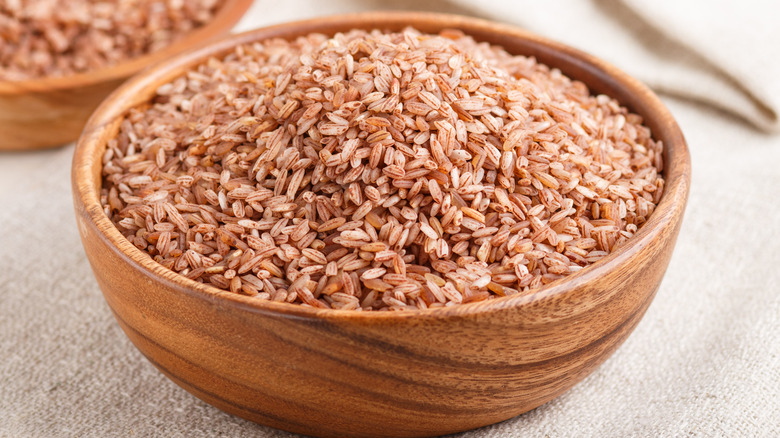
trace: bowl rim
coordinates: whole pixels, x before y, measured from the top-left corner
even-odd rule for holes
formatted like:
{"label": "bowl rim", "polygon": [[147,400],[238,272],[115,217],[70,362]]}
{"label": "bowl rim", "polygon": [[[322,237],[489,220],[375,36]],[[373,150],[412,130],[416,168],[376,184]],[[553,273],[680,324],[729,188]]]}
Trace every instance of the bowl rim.
{"label": "bowl rim", "polygon": [[140,71],[149,66],[165,60],[185,51],[190,48],[198,46],[227,32],[240,20],[252,4],[254,0],[224,0],[211,21],[185,34],[168,45],[159,50],[119,62],[119,63],[93,70],[62,76],[44,77],[27,79],[16,81],[0,80],[0,96],[4,95],[8,96],[24,94],[31,92],[48,92],[88,86],[93,84],[123,79]]}
{"label": "bowl rim", "polygon": [[[408,319],[466,317],[536,304],[552,298],[564,298],[577,290],[571,284],[586,284],[627,263],[641,250],[652,245],[665,229],[681,222],[688,196],[690,181],[690,155],[683,134],[669,111],[657,95],[642,83],[611,64],[582,51],[516,27],[476,18],[451,14],[399,11],[376,11],[326,16],[268,26],[225,37],[202,47],[186,51],[131,78],[111,94],[92,115],[76,145],[72,167],[72,183],[77,213],[81,210],[90,223],[78,225],[93,227],[97,236],[119,257],[152,280],[192,297],[223,303],[254,314],[271,315],[317,320],[362,322],[399,321]],[[302,305],[259,300],[189,279],[164,267],[129,242],[104,213],[99,198],[104,143],[100,144],[101,134],[112,122],[115,126],[125,110],[145,100],[137,97],[145,86],[167,76],[169,80],[180,75],[170,73],[178,67],[195,65],[213,55],[223,55],[236,45],[282,35],[289,38],[317,31],[331,35],[333,29],[390,27],[396,24],[416,27],[426,20],[434,20],[438,29],[458,28],[468,35],[481,32],[495,33],[510,38],[524,40],[578,67],[614,79],[621,91],[638,96],[644,122],[655,121],[653,136],[664,136],[664,194],[648,220],[627,243],[596,262],[577,272],[527,293],[439,308],[396,311],[363,311],[332,309],[318,309]],[[639,108],[629,108],[635,113]]]}

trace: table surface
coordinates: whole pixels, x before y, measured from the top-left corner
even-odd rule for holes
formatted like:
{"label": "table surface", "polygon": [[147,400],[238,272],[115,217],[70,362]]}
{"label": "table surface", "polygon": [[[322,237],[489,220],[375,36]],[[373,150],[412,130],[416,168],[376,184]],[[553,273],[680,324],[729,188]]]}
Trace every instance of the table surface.
{"label": "table surface", "polygon": [[[593,374],[565,394],[540,408],[502,423],[457,435],[464,438],[519,436],[780,436],[780,261],[780,167],[780,136],[760,133],[742,121],[702,105],[662,96],[686,135],[692,155],[693,173],[689,204],[672,261],[657,296],[640,325],[621,348]],[[250,423],[222,412],[198,400],[160,374],[130,343],[114,320],[91,273],[78,236],[70,191],[72,144],[48,151],[0,154],[0,333],[0,437],[215,436],[290,437],[294,435]],[[282,3],[269,10],[269,2],[258,2],[238,27],[243,30],[269,23],[318,14],[324,9],[300,9],[300,2]],[[378,1],[360,3],[339,0],[324,8],[331,13],[376,8]],[[405,1],[397,5],[409,8],[413,2]]]}

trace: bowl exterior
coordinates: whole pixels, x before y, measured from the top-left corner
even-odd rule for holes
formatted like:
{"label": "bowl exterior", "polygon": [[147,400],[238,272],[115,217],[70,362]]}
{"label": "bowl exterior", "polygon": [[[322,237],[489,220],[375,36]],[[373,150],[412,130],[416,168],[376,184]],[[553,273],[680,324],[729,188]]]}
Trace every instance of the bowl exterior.
{"label": "bowl exterior", "polygon": [[161,69],[122,87],[95,113],[77,147],[73,171],[74,202],[81,238],[99,286],[119,324],[138,349],[168,377],[198,397],[219,408],[255,422],[298,433],[319,436],[430,436],[467,430],[505,420],[543,404],[569,389],[599,366],[631,333],[652,301],[668,265],[683,216],[689,185],[689,156],[680,130],[654,95],[630,78],[612,75],[607,67],[577,52],[518,31],[467,18],[427,14],[386,14],[382,13],[284,25],[234,37],[233,42],[322,31],[331,32],[356,27],[398,28],[410,24],[429,32],[442,27],[458,27],[480,39],[502,44],[514,53],[532,54],[595,87],[598,92],[609,92],[643,116],[665,144],[667,185],[663,201],[646,225],[628,245],[592,267],[530,295],[422,312],[373,314],[316,310],[274,303],[263,303],[191,282],[155,264],[123,238],[102,212],[96,194],[100,186],[100,160],[105,142],[115,131],[123,97],[143,98],[141,91],[172,75]]}
{"label": "bowl exterior", "polygon": [[0,150],[36,150],[62,145],[77,139],[89,117],[104,98],[120,85],[125,78],[116,79],[87,84],[68,88],[49,90],[32,90],[22,93],[6,94],[0,93],[0,131],[4,134],[0,142]]}
{"label": "bowl exterior", "polygon": [[214,406],[247,419],[289,431],[319,436],[429,436],[471,429],[504,420],[534,408],[563,393],[602,363],[625,339],[640,320],[655,294],[674,246],[676,223],[656,244],[641,249],[616,271],[598,281],[574,283],[565,298],[554,295],[531,303],[478,313],[429,314],[398,318],[351,318],[347,315],[308,317],[273,309],[259,309],[222,296],[200,294],[145,270],[107,241],[80,206],[79,219],[83,243],[102,292],[118,323],[136,346],[158,369],[184,388]]}

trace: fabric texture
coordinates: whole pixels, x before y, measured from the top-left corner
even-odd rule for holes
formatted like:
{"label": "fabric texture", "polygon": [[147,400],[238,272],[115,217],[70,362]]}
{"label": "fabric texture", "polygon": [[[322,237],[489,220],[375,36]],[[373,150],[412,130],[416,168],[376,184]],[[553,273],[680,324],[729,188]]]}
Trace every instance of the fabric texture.
{"label": "fabric texture", "polygon": [[742,118],[762,130],[773,132],[780,130],[780,69],[780,49],[777,44],[780,39],[780,27],[776,26],[777,5],[770,0],[751,0],[740,2],[722,0],[704,3],[693,0],[663,0],[650,3],[639,0],[597,0],[557,2],[555,7],[528,0],[499,0],[480,2],[454,0],[459,4],[485,17],[518,25],[603,58],[648,84],[657,91],[710,105]]}
{"label": "fabric texture", "polygon": [[[768,21],[780,11],[772,2],[724,2],[696,3],[686,0],[648,2],[633,1],[491,2],[400,1],[388,4],[381,0],[279,1],[258,0],[236,29],[245,30],[263,25],[326,14],[384,8],[436,10],[477,15],[511,22],[604,58],[655,87],[680,124],[692,153],[693,177],[688,207],[675,251],[660,290],[643,320],[622,347],[589,377],[562,396],[530,412],[497,424],[456,435],[461,438],[545,436],[554,437],[644,437],[649,436],[780,437],[780,278],[777,267],[780,244],[778,189],[780,185],[780,138],[764,131],[777,128],[776,107],[780,103],[779,58],[767,42],[779,41],[776,27]],[[296,435],[248,422],[209,406],[168,380],[137,351],[117,325],[98,288],[80,243],[69,188],[73,144],[49,151],[0,154],[0,426],[0,437],[292,437]]]}

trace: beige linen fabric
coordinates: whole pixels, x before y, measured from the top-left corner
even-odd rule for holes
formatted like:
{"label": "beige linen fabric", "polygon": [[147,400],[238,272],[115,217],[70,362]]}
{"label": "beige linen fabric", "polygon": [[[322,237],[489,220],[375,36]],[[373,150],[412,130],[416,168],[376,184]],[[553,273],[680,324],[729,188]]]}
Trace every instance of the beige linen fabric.
{"label": "beige linen fabric", "polygon": [[[693,178],[688,209],[675,252],[661,288],[642,322],[623,346],[599,369],[564,395],[535,410],[499,424],[455,435],[460,438],[547,436],[552,437],[628,437],[633,436],[780,437],[780,255],[780,169],[780,137],[762,133],[743,120],[772,126],[742,112],[713,110],[702,98],[684,100],[664,94],[662,98],[680,122],[692,152]],[[115,322],[94,280],[80,243],[73,213],[69,177],[73,145],[50,151],[0,154],[0,437],[291,437],[295,435],[250,423],[224,413],[196,399],[163,376],[131,344]],[[258,1],[238,29],[323,14],[387,7],[381,1],[263,1]],[[533,29],[596,54],[601,48],[589,36],[599,34],[621,46],[627,60],[637,47],[624,41],[641,28],[631,25],[628,31],[615,22],[600,21],[583,28]],[[567,20],[567,11],[578,11],[580,1],[510,3],[529,10],[502,15],[530,28],[552,12]],[[771,101],[778,82],[746,71],[727,70],[737,86],[731,94],[749,96],[744,102]],[[677,74],[682,83],[719,83],[660,61],[643,79],[665,76],[671,87]],[[405,1],[393,6],[475,13],[480,9],[470,4]],[[677,16],[686,2],[652,3],[673,13],[643,16],[648,30]],[[755,14],[733,14],[735,28],[752,29]],[[751,46],[737,47],[730,51],[746,58],[767,55]],[[697,12],[716,22],[716,13],[708,9]],[[688,42],[699,29],[680,30]],[[626,1],[626,10],[640,4]],[[777,66],[778,59],[760,61]],[[680,60],[670,52],[669,63]],[[725,90],[723,81],[712,89]],[[711,65],[720,62],[712,53]],[[777,15],[777,8],[763,12]]]}
{"label": "beige linen fabric", "polygon": [[602,0],[537,2],[532,0],[496,0],[480,2],[468,0],[454,0],[459,4],[487,17],[515,24],[589,52],[614,64],[661,92],[702,102],[731,113],[766,131],[780,131],[780,44],[777,2],[772,0],[753,0],[737,1],[721,0],[705,2],[694,0]]}

